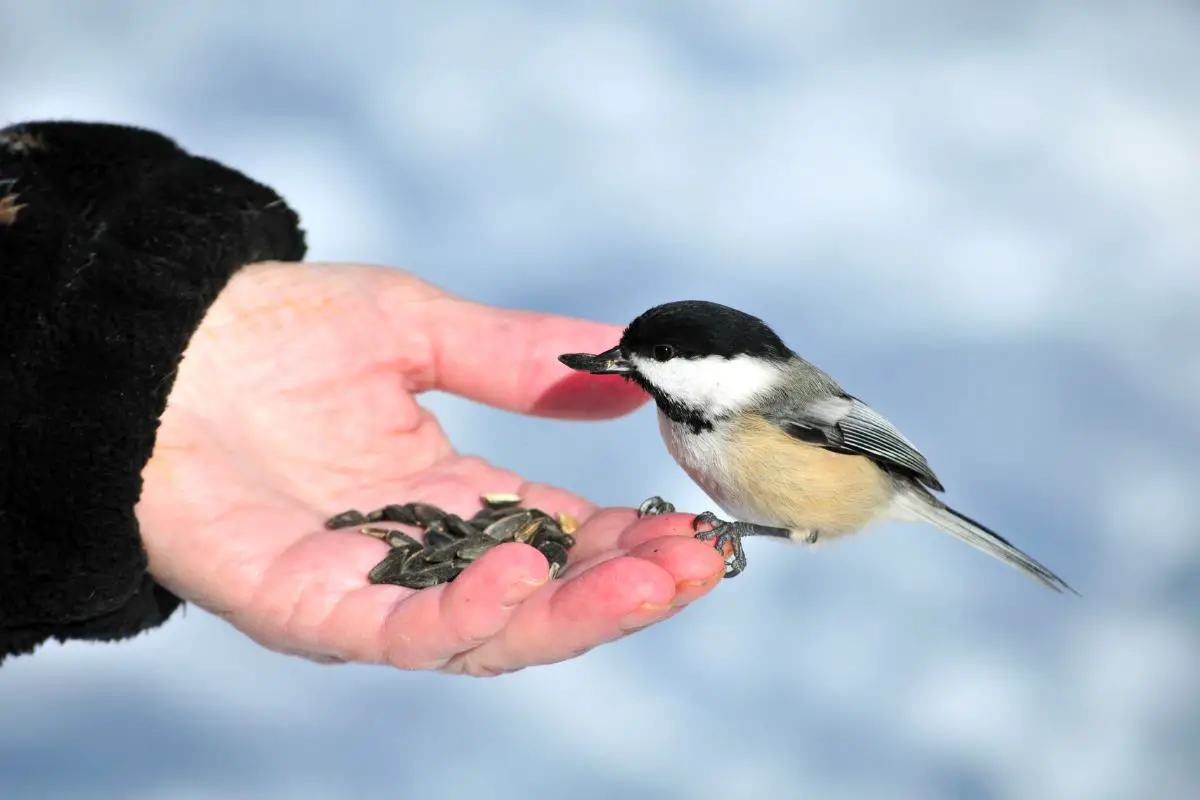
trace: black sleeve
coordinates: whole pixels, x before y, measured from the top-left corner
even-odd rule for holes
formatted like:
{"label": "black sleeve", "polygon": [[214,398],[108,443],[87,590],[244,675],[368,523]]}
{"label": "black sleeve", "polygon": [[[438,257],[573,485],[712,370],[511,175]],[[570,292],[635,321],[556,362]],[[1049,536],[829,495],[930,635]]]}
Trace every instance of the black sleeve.
{"label": "black sleeve", "polygon": [[274,191],[217,162],[185,153],[173,141],[153,132],[117,125],[47,122],[0,128],[0,658],[31,651],[49,639],[116,640],[162,624],[182,602],[151,579],[134,511],[158,426],[182,353],[204,314],[234,272],[252,261],[302,259],[306,247],[297,216]]}

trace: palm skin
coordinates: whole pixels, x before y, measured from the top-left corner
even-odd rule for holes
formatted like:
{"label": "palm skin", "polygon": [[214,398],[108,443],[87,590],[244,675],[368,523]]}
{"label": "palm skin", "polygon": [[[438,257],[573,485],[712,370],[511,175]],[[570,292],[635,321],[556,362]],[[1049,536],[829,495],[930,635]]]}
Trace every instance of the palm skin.
{"label": "palm skin", "polygon": [[[720,553],[692,538],[691,515],[673,514],[637,519],[633,509],[598,509],[583,499],[456,452],[436,419],[415,400],[422,391],[438,389],[518,412],[568,419],[599,419],[628,413],[646,400],[642,391],[620,380],[569,373],[555,359],[560,352],[608,349],[620,331],[612,326],[473,304],[396,270],[365,266],[265,263],[245,268],[224,289],[188,346],[159,429],[137,513],[154,577],[176,594],[221,616],[266,647],[320,661],[351,661],[488,676],[562,660],[670,616],[718,584],[725,568]],[[323,519],[338,511],[420,499],[467,516],[477,509],[481,492],[518,491],[529,505],[570,514],[583,521],[566,575],[549,582],[546,558],[526,544],[497,545],[451,583],[417,592],[400,587],[370,585],[364,577],[388,549],[374,538],[323,529]]]}

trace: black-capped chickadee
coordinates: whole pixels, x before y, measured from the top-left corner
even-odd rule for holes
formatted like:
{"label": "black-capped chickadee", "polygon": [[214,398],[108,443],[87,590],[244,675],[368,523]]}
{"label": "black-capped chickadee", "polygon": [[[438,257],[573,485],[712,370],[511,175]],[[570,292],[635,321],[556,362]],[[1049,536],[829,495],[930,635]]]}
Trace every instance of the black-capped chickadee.
{"label": "black-capped chickadee", "polygon": [[[862,401],[846,393],[831,377],[793,352],[762,320],[727,306],[705,301],[680,301],[652,307],[627,326],[617,346],[601,354],[564,354],[559,360],[572,369],[589,373],[619,375],[645,388],[657,404],[661,434],[671,455],[704,492],[735,521],[722,521],[708,511],[695,517],[694,529],[706,523],[712,528],[696,537],[713,541],[719,551],[733,548],[725,576],[738,575],[747,564],[741,540],[747,536],[770,536],[810,544],[856,533],[877,520],[892,519],[927,522],[1034,577],[1055,591],[1076,591],[1046,568],[991,530],[945,505],[931,493],[945,489],[922,455],[892,424]],[[672,505],[655,496],[641,505],[642,515],[674,510]]]}

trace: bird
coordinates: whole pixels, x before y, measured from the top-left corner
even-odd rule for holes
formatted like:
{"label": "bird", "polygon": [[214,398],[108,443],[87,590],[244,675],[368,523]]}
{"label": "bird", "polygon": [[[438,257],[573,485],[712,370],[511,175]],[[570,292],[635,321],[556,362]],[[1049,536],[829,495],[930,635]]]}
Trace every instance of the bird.
{"label": "bird", "polygon": [[[880,521],[897,520],[928,523],[1019,570],[1057,592],[1079,593],[1054,573],[993,530],[945,504],[937,495],[946,490],[922,453],[891,422],[860,399],[846,392],[831,376],[793,351],[764,320],[726,305],[704,300],[684,300],[655,305],[626,325],[615,347],[599,354],[565,353],[558,360],[572,370],[599,375],[615,375],[639,385],[655,401],[661,437],[677,464],[731,520],[707,511],[694,516],[695,537],[709,541],[726,557],[725,578],[741,575],[748,563],[742,539],[761,535],[808,546],[856,534]],[[639,516],[673,512],[674,505],[655,495],[639,505]]]}

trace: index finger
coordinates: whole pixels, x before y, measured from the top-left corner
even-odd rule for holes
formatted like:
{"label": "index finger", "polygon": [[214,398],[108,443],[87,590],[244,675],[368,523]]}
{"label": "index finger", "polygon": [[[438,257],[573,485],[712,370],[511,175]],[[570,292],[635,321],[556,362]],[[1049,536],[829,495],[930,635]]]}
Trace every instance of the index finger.
{"label": "index finger", "polygon": [[570,352],[600,352],[614,346],[621,336],[621,327],[552,314],[498,308],[450,296],[436,301],[440,307],[427,317],[433,361],[433,387],[509,411],[565,419],[600,419],[623,415],[641,406],[649,397],[640,387],[616,376],[593,376],[572,371],[557,360],[559,355]]}

